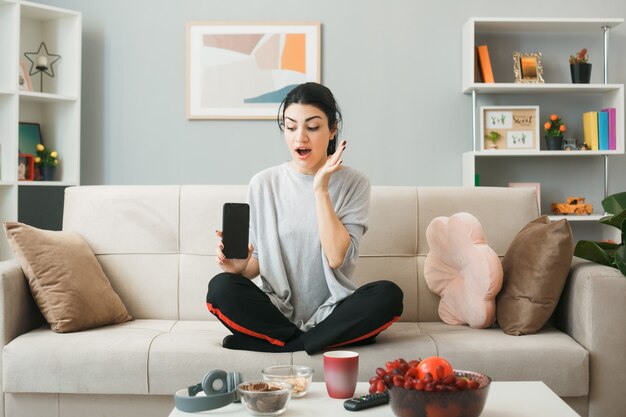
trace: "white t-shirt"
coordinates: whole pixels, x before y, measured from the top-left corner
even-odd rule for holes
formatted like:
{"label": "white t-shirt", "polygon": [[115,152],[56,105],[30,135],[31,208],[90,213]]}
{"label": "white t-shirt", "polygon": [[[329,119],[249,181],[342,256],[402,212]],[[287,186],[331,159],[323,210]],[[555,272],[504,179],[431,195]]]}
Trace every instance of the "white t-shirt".
{"label": "white t-shirt", "polygon": [[361,173],[349,167],[344,167],[331,175],[329,183],[329,195],[336,214],[350,234],[350,244],[342,265],[335,269],[331,268],[321,246],[313,187],[313,176],[298,172],[289,161],[281,165],[264,170],[254,176],[249,184],[248,199],[250,206],[250,241],[254,247],[253,256],[258,259],[260,268],[260,287],[284,315],[303,331],[307,331],[326,318],[338,303],[354,292],[356,286],[350,279],[356,265],[360,238],[366,232],[370,197],[370,187],[368,179]]}

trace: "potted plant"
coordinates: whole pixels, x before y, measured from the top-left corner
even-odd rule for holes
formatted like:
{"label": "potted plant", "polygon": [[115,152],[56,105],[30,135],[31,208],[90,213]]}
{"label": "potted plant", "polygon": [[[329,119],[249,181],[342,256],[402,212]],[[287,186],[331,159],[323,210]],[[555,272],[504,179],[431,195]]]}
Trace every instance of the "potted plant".
{"label": "potted plant", "polygon": [[574,55],[570,55],[569,59],[571,75],[572,79],[572,83],[589,83],[590,81],[591,70],[592,64],[588,63],[588,52],[586,48],[584,48]]}
{"label": "potted plant", "polygon": [[600,223],[612,226],[618,228],[621,233],[621,242],[617,243],[612,241],[602,241],[596,242],[584,240],[579,241],[576,246],[574,251],[574,255],[591,261],[619,269],[622,274],[626,276],[626,249],[624,240],[626,236],[626,191],[608,196],[602,201],[602,205],[605,211],[610,214],[600,219]]}
{"label": "potted plant", "polygon": [[496,144],[501,135],[499,132],[495,131],[491,131],[487,136],[486,134],[486,138],[492,142],[488,145],[488,149],[497,149],[497,145]]}
{"label": "potted plant", "polygon": [[563,145],[563,135],[567,129],[566,125],[563,123],[561,118],[556,114],[552,114],[549,119],[549,120],[544,123],[545,136],[547,148],[549,150],[561,150]]}
{"label": "potted plant", "polygon": [[54,150],[47,148],[41,144],[36,145],[36,151],[37,155],[35,158],[35,165],[39,171],[40,179],[44,181],[49,181],[53,180],[55,171],[58,164],[58,153]]}

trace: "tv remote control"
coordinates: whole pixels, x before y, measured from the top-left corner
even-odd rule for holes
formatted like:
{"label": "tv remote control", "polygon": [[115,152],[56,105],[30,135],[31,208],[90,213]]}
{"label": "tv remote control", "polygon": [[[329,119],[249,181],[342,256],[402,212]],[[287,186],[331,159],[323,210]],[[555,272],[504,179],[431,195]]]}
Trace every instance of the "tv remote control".
{"label": "tv remote control", "polygon": [[351,411],[359,411],[368,408],[385,404],[389,403],[389,397],[387,392],[382,393],[378,393],[356,397],[349,399],[344,402],[344,409]]}

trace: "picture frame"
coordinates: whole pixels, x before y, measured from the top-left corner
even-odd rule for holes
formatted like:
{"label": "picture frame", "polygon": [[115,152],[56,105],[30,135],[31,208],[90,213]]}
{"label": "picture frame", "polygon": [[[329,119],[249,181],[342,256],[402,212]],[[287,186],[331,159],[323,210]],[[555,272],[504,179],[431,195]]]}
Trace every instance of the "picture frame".
{"label": "picture frame", "polygon": [[[480,125],[481,151],[540,151],[539,121],[539,106],[482,106],[480,109]],[[492,140],[487,137],[495,136],[492,132],[497,133],[497,140],[492,144]]]}
{"label": "picture frame", "polygon": [[18,154],[27,154],[36,155],[37,151],[36,147],[38,144],[42,144],[42,140],[41,129],[40,124],[36,123],[24,122],[19,122],[19,126],[18,137],[19,141],[18,144],[19,148],[18,150]]}
{"label": "picture frame", "polygon": [[30,76],[26,65],[24,62],[20,62],[19,73],[18,83],[20,91],[32,91],[32,85]]}
{"label": "picture frame", "polygon": [[531,188],[535,189],[536,193],[538,207],[540,214],[541,212],[541,184],[537,182],[509,182],[508,186],[511,188]]}
{"label": "picture frame", "polygon": [[513,55],[515,83],[544,83],[543,74],[542,55],[540,52],[526,53],[514,52]]}
{"label": "picture frame", "polygon": [[321,82],[321,24],[317,22],[205,22],[187,22],[186,87],[186,111],[188,119],[276,119],[280,103],[292,88],[304,82]]}
{"label": "picture frame", "polygon": [[35,175],[34,164],[34,155],[30,154],[18,154],[18,181],[30,181],[34,180]]}

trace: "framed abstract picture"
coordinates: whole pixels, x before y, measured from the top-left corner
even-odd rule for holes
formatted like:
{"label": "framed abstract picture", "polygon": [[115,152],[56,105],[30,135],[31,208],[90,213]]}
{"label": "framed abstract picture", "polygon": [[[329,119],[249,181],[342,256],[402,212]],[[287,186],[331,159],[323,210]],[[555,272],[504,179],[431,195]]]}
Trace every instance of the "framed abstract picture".
{"label": "framed abstract picture", "polygon": [[294,23],[189,22],[187,26],[187,50],[186,109],[188,119],[275,119],[281,102],[289,91],[298,84],[311,81],[320,83],[320,23]]}

